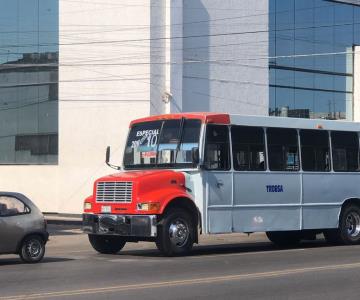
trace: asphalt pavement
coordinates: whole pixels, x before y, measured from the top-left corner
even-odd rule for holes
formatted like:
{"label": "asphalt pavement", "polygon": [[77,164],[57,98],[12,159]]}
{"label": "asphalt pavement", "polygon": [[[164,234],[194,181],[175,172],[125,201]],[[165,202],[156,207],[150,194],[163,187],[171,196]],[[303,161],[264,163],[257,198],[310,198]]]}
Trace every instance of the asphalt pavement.
{"label": "asphalt pavement", "polygon": [[32,265],[22,264],[16,256],[0,256],[0,300],[37,299],[194,299],[358,299],[360,295],[360,246],[329,246],[320,238],[316,241],[302,243],[298,248],[280,249],[272,245],[262,233],[249,236],[239,234],[207,236],[201,238],[201,245],[195,246],[191,256],[171,258],[161,256],[152,243],[127,244],[118,255],[101,255],[92,250],[85,235],[78,229],[70,226],[56,226],[50,225],[51,238],[47,246],[47,252],[43,263]]}

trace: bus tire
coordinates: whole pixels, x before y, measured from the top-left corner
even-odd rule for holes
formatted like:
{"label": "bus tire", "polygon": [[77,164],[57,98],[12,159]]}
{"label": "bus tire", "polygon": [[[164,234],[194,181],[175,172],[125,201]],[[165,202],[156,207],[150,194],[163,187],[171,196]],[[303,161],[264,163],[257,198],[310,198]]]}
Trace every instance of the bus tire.
{"label": "bus tire", "polygon": [[269,232],[266,232],[267,237],[271,242],[277,246],[282,247],[287,247],[294,246],[298,245],[301,240],[301,233],[298,231],[273,231]]}
{"label": "bus tire", "polygon": [[119,252],[125,245],[126,244],[126,240],[122,237],[118,236],[113,236],[101,235],[89,234],[88,236],[90,243],[94,249],[98,252],[102,254],[115,254]]}
{"label": "bus tire", "polygon": [[191,250],[195,239],[194,232],[194,225],[191,217],[189,213],[182,209],[171,209],[165,213],[159,222],[158,229],[158,233],[156,241],[156,245],[163,255],[168,256],[180,256],[187,255]]}
{"label": "bus tire", "polygon": [[360,206],[353,204],[351,204],[344,207],[341,212],[339,222],[339,227],[336,229],[325,230],[324,235],[327,242],[334,244],[339,244],[352,245],[360,243]]}

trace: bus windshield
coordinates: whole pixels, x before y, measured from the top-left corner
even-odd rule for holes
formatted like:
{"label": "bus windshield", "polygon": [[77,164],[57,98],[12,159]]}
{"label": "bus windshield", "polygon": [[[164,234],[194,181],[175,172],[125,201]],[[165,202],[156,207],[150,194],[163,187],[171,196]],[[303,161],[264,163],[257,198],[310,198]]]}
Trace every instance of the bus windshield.
{"label": "bus windshield", "polygon": [[193,152],[199,148],[199,140],[201,124],[201,120],[191,119],[180,119],[176,120],[168,120],[147,122],[133,125],[129,133],[124,156],[124,169],[153,168],[176,168],[193,167]]}

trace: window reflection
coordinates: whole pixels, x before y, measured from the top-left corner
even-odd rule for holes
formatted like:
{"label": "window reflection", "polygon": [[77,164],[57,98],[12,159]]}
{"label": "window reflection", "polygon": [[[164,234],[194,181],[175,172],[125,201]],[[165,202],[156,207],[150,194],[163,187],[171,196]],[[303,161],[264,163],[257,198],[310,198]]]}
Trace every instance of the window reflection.
{"label": "window reflection", "polygon": [[58,0],[0,0],[0,86],[0,164],[56,164],[58,155],[58,25]]}
{"label": "window reflection", "polygon": [[[279,116],[313,118],[340,119],[352,120],[353,82],[353,58],[352,49],[353,45],[360,44],[360,7],[358,6],[322,0],[270,0],[270,47],[273,58],[270,62],[270,104],[269,115]],[[283,58],[284,55],[289,57]]]}

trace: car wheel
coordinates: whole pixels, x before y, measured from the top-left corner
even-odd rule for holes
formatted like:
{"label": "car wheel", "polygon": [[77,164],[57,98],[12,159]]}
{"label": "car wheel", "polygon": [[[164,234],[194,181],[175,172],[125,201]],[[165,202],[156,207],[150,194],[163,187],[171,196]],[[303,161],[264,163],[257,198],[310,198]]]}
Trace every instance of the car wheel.
{"label": "car wheel", "polygon": [[289,247],[298,245],[301,240],[301,233],[298,231],[273,231],[271,232],[266,232],[266,234],[269,240],[274,244],[280,247]]}
{"label": "car wheel", "polygon": [[181,209],[173,209],[165,213],[158,227],[158,234],[156,242],[157,248],[166,256],[171,256],[184,255],[188,254],[191,250],[194,242],[194,227],[192,219],[190,215],[185,211]]}
{"label": "car wheel", "polygon": [[126,244],[126,240],[122,237],[118,236],[113,236],[99,235],[89,234],[88,236],[90,243],[94,249],[98,252],[102,254],[115,254],[119,252],[125,245]]}
{"label": "car wheel", "polygon": [[45,252],[45,244],[43,238],[39,236],[34,235],[28,237],[23,240],[19,253],[20,257],[24,262],[29,263],[35,263],[39,262],[43,259]]}

